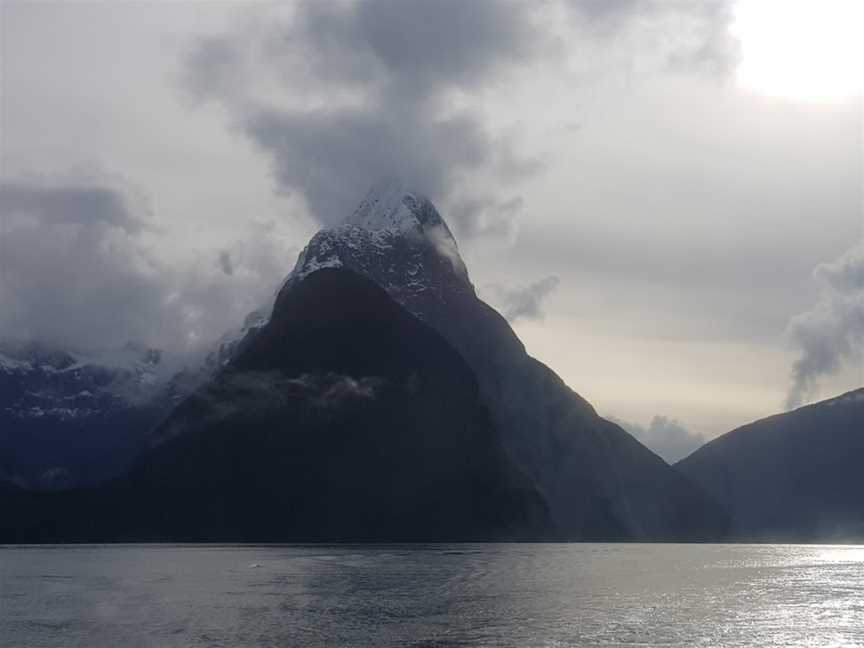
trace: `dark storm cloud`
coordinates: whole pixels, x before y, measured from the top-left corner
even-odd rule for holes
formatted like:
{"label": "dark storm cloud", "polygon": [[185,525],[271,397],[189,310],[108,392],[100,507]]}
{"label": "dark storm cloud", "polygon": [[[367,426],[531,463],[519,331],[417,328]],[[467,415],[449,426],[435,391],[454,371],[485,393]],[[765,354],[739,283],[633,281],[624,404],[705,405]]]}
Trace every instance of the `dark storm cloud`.
{"label": "dark storm cloud", "polygon": [[793,366],[792,383],[787,399],[787,407],[800,406],[814,391],[819,379],[833,374],[845,363],[864,363],[864,244],[859,244],[835,261],[819,265],[813,273],[822,286],[822,296],[819,302],[812,310],[794,317],[790,322],[788,329],[790,340],[800,354]]}
{"label": "dark storm cloud", "polygon": [[313,214],[324,224],[334,224],[345,218],[371,185],[394,170],[406,185],[421,187],[423,192],[433,196],[442,196],[460,171],[478,167],[488,160],[489,152],[486,134],[475,120],[466,116],[419,124],[416,113],[376,112],[346,110],[335,113],[288,113],[269,111],[247,115],[246,131],[260,149],[270,155],[277,184],[284,190],[302,190]]}
{"label": "dark storm cloud", "polygon": [[[469,89],[485,82],[505,65],[521,62],[535,56],[544,36],[534,27],[530,3],[492,0],[365,0],[359,2],[310,2],[299,5],[291,20],[254,33],[263,44],[263,52],[271,65],[276,66],[285,78],[295,78],[304,71],[291,68],[301,64],[313,78],[333,83],[358,85],[378,81],[389,86],[390,97],[403,93],[405,99],[429,98],[448,86]],[[243,38],[241,31],[234,38]]]}
{"label": "dark storm cloud", "polygon": [[[510,133],[492,132],[472,101],[486,88],[507,83],[508,75],[542,61],[544,73],[562,75],[565,46],[560,33],[552,34],[540,16],[558,5],[494,0],[368,0],[357,2],[298,2],[287,15],[268,9],[246,12],[225,35],[201,39],[188,56],[185,69],[186,88],[201,100],[215,100],[228,108],[233,122],[270,159],[279,192],[303,194],[313,218],[328,226],[346,217],[371,184],[383,177],[398,177],[442,204],[458,232],[466,236],[507,236],[512,234],[516,211],[510,208],[518,181],[541,170],[540,163],[521,154]],[[564,38],[586,40],[584,62],[590,65],[618,47],[619,31],[637,34],[631,40],[672,66],[717,67],[730,56],[731,47],[725,39],[731,14],[728,2],[663,2],[627,0],[563,0],[581,28]],[[474,182],[475,176],[511,188],[506,195],[496,195]],[[503,205],[502,209],[489,208],[493,201]]]}
{"label": "dark storm cloud", "polygon": [[705,443],[705,439],[700,435],[689,430],[678,421],[664,416],[654,416],[650,423],[646,426],[609,417],[614,422],[621,426],[638,440],[668,462],[672,464],[686,457]]}
{"label": "dark storm cloud", "polygon": [[[239,23],[233,34],[200,42],[187,61],[188,86],[198,97],[214,99],[226,105],[243,131],[271,159],[278,188],[284,192],[301,191],[315,219],[330,225],[345,217],[374,181],[395,175],[437,200],[447,201],[466,173],[485,171],[517,178],[536,172],[537,164],[520,157],[503,137],[492,135],[475,111],[455,108],[450,93],[472,94],[511,68],[531,61],[542,51],[546,38],[534,25],[532,5],[491,0],[375,0],[353,3],[299,3],[291,18],[260,24]],[[262,99],[244,91],[261,71],[290,94],[318,98],[314,107]]]}
{"label": "dark storm cloud", "polygon": [[[98,186],[74,186],[52,187],[2,181],[0,185],[0,212],[8,217],[29,217],[46,224],[71,223],[100,227],[116,227],[130,234],[139,233],[145,224],[143,218],[150,215],[145,206],[142,214],[134,214],[135,209],[119,190]],[[141,204],[136,208],[141,210]]]}
{"label": "dark storm cloud", "polygon": [[[252,233],[244,249],[243,241],[223,259],[231,268],[231,280],[211,266],[193,263],[183,267],[173,267],[160,260],[153,250],[161,235],[152,225],[145,202],[106,178],[105,183],[63,184],[29,181],[0,183],[0,222],[3,228],[0,243],[0,338],[30,339],[78,350],[113,348],[132,341],[177,351],[193,351],[241,322],[244,314],[268,298],[292,256],[287,252],[269,247]],[[233,258],[236,251],[245,261],[242,266]]]}
{"label": "dark storm cloud", "polygon": [[[0,331],[4,336],[32,337],[41,341],[89,346],[107,342],[121,343],[141,337],[147,327],[157,323],[149,322],[148,312],[158,306],[165,297],[162,287],[152,280],[154,268],[150,260],[137,246],[136,240],[143,228],[142,220],[135,214],[128,200],[119,190],[109,187],[64,185],[54,186],[20,183],[4,183],[0,188],[0,213],[4,220],[1,263],[3,275]],[[129,338],[118,340],[116,334],[129,333]]]}
{"label": "dark storm cloud", "polygon": [[494,0],[378,0],[359,3],[356,15],[358,41],[369,46],[387,70],[391,79],[398,84],[416,85],[418,94],[434,92],[436,88],[452,85],[470,86],[487,80],[489,75],[503,64],[517,62],[533,55],[539,35],[532,30],[527,4]]}

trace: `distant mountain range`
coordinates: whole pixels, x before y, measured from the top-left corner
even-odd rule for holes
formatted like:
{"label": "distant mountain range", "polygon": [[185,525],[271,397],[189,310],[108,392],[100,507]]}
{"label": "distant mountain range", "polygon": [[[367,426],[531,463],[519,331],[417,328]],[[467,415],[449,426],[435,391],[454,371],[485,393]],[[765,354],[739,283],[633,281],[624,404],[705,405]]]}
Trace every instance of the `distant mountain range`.
{"label": "distant mountain range", "polygon": [[0,476],[22,486],[49,490],[84,484],[93,484],[122,474],[143,449],[147,433],[181,398],[164,375],[160,351],[130,345],[111,352],[80,354],[37,343],[6,341],[0,345]]}
{"label": "distant mountain range", "polygon": [[[0,355],[0,407],[10,427],[1,436],[0,468],[8,479],[0,488],[0,541],[359,541],[571,539],[576,540],[719,540],[733,533],[749,531],[760,514],[745,514],[726,479],[739,479],[737,471],[698,457],[726,443],[718,439],[673,468],[615,424],[602,418],[550,369],[529,355],[504,318],[478,298],[450,229],[429,200],[392,182],[375,187],[343,224],[316,233],[281,287],[270,312],[251,316],[238,331],[222,340],[203,367],[154,380],[159,354],[148,350],[108,372],[71,355],[44,358],[32,349]],[[844,442],[860,458],[861,446],[851,446],[854,422]],[[47,427],[27,427],[40,418]],[[721,454],[735,462],[735,451]]]}
{"label": "distant mountain range", "polygon": [[162,351],[130,343],[120,348],[84,352],[33,341],[0,340],[0,479],[28,489],[55,490],[96,484],[124,474],[145,448],[151,431],[181,401],[228,362],[241,340],[264,323],[264,315],[253,311],[240,327],[225,334],[205,357],[189,366],[177,367],[176,359],[166,359]]}

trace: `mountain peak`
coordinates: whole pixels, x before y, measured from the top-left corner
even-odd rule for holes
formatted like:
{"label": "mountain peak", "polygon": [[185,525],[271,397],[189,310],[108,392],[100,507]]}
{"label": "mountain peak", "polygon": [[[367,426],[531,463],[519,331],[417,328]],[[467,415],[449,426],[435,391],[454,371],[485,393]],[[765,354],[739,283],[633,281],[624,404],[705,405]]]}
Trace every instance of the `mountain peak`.
{"label": "mountain peak", "polygon": [[321,268],[343,267],[367,276],[388,277],[382,284],[386,287],[403,286],[405,277],[410,277],[407,287],[413,292],[420,293],[429,290],[443,290],[445,286],[474,293],[467,270],[451,231],[430,200],[418,192],[408,190],[402,182],[390,179],[375,184],[353,212],[338,226],[319,230],[299,255],[297,263],[279,291]]}
{"label": "mountain peak", "polygon": [[373,186],[350,216],[344,222],[370,231],[387,230],[402,232],[420,229],[424,232],[441,226],[452,239],[452,234],[430,200],[418,192],[411,190],[399,179],[390,178],[377,182]]}

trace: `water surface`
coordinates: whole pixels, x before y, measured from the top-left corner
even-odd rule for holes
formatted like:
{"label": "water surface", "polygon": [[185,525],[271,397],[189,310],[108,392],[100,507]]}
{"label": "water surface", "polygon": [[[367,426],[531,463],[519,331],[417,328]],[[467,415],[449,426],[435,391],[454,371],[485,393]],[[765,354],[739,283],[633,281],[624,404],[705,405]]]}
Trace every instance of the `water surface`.
{"label": "water surface", "polygon": [[285,546],[148,546],[0,547],[0,646],[58,646],[164,647],[327,646],[373,647],[418,646],[560,647],[571,646],[810,646],[817,647],[864,646],[864,547],[771,545],[497,544],[487,545]]}

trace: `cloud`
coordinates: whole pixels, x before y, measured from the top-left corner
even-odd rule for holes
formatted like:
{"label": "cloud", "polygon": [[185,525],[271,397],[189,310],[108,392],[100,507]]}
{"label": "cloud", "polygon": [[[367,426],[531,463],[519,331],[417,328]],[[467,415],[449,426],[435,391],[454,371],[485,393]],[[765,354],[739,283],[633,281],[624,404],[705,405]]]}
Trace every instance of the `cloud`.
{"label": "cloud", "polygon": [[[486,127],[482,114],[466,105],[490,83],[541,56],[547,37],[535,26],[534,10],[529,3],[502,3],[495,0],[373,0],[347,3],[299,3],[289,15],[249,14],[229,34],[200,41],[186,60],[186,86],[196,98],[216,101],[229,109],[234,124],[270,159],[278,191],[302,193],[313,218],[328,226],[343,220],[370,186],[382,177],[397,177],[443,204],[455,196],[473,194],[467,178],[478,172],[516,179],[536,173],[537,163],[520,155],[506,135]],[[465,231],[472,233],[480,231],[470,225]]]}
{"label": "cloud", "polygon": [[814,394],[819,379],[831,375],[845,363],[864,362],[864,244],[859,244],[834,261],[818,265],[813,274],[821,286],[821,298],[812,310],[795,316],[790,320],[787,332],[791,343],[800,353],[792,368],[792,384],[787,397],[787,408],[797,407]]}
{"label": "cloud", "polygon": [[671,2],[667,0],[564,0],[582,38],[600,38],[609,46],[605,49],[617,58],[617,62],[630,69],[694,72],[714,76],[725,77],[733,72],[739,59],[739,44],[730,30],[734,18],[733,3],[729,0],[701,0],[697,2]]}
{"label": "cloud", "polygon": [[641,442],[669,463],[673,464],[687,456],[705,443],[705,439],[699,434],[689,430],[678,421],[664,416],[654,416],[650,423],[646,426],[610,417],[608,419],[619,425]]}
{"label": "cloud", "polygon": [[501,240],[511,241],[515,238],[518,217],[524,206],[524,200],[518,196],[501,202],[493,197],[473,198],[461,201],[452,206],[448,212],[457,216],[456,224],[459,228],[459,232],[468,237],[489,236]]}
{"label": "cloud", "polygon": [[148,208],[141,200],[133,201],[131,195],[124,195],[119,187],[84,184],[80,186],[55,186],[10,182],[2,182],[0,186],[0,212],[8,218],[34,218],[45,224],[76,224],[94,227],[115,227],[129,234],[137,234],[143,229],[151,215]]}
{"label": "cloud", "polygon": [[[270,160],[278,192],[303,194],[312,217],[326,226],[342,221],[370,186],[382,177],[398,177],[444,206],[454,229],[465,237],[514,237],[518,183],[544,169],[537,156],[525,155],[518,145],[518,125],[491,125],[482,106],[486,91],[500,89],[534,68],[568,86],[580,83],[568,70],[567,53],[578,41],[579,67],[608,69],[607,50],[629,68],[633,59],[648,59],[665,68],[721,68],[732,59],[733,42],[727,33],[731,15],[728,1],[689,2],[564,0],[560,3],[502,2],[495,0],[367,0],[352,2],[303,2],[286,9],[247,10],[225,34],[200,39],[188,54],[184,71],[185,87],[195,99],[215,101],[227,109],[233,126],[245,135]],[[574,17],[572,30],[561,30],[559,21],[549,19],[560,9]],[[496,195],[489,186],[508,186],[507,195]]]}
{"label": "cloud", "polygon": [[503,6],[496,0],[475,0],[467,4],[462,0],[368,0],[357,4],[355,14],[350,21],[354,29],[355,42],[370,48],[386,69],[393,83],[401,85],[417,85],[421,94],[434,88],[452,85],[467,87],[487,80],[491,71],[508,62],[513,63],[531,56],[536,49],[538,36],[531,28],[528,3],[512,3]]}
{"label": "cloud", "polygon": [[377,377],[363,377],[355,378],[351,376],[336,374],[329,372],[323,377],[322,386],[327,386],[316,402],[320,407],[331,407],[334,403],[339,405],[348,400],[366,399],[367,400],[375,398],[377,393],[385,382],[383,378]]}
{"label": "cloud", "polygon": [[246,235],[218,255],[217,261],[193,254],[181,264],[168,263],[158,252],[163,235],[154,224],[147,202],[109,177],[98,180],[56,182],[31,178],[0,183],[0,220],[3,229],[0,244],[0,337],[27,339],[79,350],[117,348],[131,341],[180,353],[202,350],[226,330],[240,324],[247,312],[265,303],[292,261],[290,251],[280,248],[278,240],[272,240],[266,227],[249,226]]}
{"label": "cloud", "polygon": [[[0,213],[4,221],[1,259],[3,276],[0,321],[0,331],[5,334],[64,344],[78,343],[89,347],[106,340],[119,344],[143,336],[147,327],[157,323],[147,321],[146,311],[158,308],[165,296],[155,277],[157,270],[152,259],[137,243],[142,227],[142,220],[125,196],[115,187],[88,185],[49,185],[6,182],[0,185]],[[116,340],[116,334],[122,331],[130,334],[130,339]]]}
{"label": "cloud", "polygon": [[525,286],[517,288],[509,288],[498,285],[490,285],[485,287],[490,296],[490,300],[497,306],[507,320],[512,323],[520,319],[542,319],[544,315],[541,305],[543,300],[559,285],[560,281],[559,276],[552,275],[543,278]]}
{"label": "cloud", "polygon": [[396,114],[388,112],[361,112],[347,110],[332,114],[288,114],[275,111],[265,111],[247,115],[246,132],[259,147],[271,157],[275,179],[282,190],[301,190],[313,215],[323,224],[330,225],[340,222],[350,213],[368,189],[390,170],[395,169],[406,185],[419,187],[432,196],[444,196],[460,171],[479,167],[488,161],[488,141],[479,123],[466,115],[438,121],[423,121],[415,114]]}
{"label": "cloud", "polygon": [[[331,372],[304,373],[294,376],[287,376],[279,371],[245,371],[240,373],[230,373],[223,377],[221,383],[199,392],[198,397],[216,408],[210,414],[219,417],[235,413],[238,409],[251,408],[259,411],[270,410],[295,403],[299,397],[317,407],[328,409],[359,401],[375,399],[387,380],[376,376],[353,376]],[[231,402],[226,401],[221,392],[226,389],[233,392]]]}

